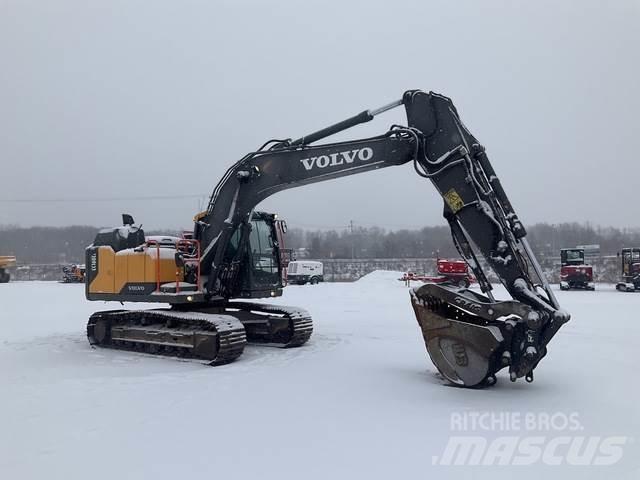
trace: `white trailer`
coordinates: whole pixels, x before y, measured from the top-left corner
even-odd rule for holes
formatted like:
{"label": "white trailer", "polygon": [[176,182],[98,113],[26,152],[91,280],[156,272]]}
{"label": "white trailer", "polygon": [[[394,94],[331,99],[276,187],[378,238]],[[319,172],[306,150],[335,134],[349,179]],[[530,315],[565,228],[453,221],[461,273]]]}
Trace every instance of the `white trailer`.
{"label": "white trailer", "polygon": [[308,283],[315,284],[324,281],[323,274],[323,263],[315,261],[293,261],[289,263],[287,271],[287,279],[289,283],[302,285]]}

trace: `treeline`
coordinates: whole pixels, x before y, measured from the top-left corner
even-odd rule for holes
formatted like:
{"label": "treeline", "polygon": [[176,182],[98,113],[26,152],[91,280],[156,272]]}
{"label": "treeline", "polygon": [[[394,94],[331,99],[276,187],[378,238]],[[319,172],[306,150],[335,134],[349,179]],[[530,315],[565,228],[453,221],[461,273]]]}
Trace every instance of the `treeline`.
{"label": "treeline", "polygon": [[600,255],[614,255],[624,247],[640,247],[640,228],[620,228],[593,226],[589,223],[584,224],[574,223],[565,223],[554,225],[540,223],[527,228],[529,241],[535,252],[550,255],[559,255],[560,248],[574,247],[580,245],[600,245]]}
{"label": "treeline", "polygon": [[71,226],[62,228],[50,227],[33,227],[29,228],[7,227],[0,228],[0,255],[15,255],[20,264],[71,263],[84,263],[83,257],[85,247],[92,243],[98,230],[96,227],[84,226]]}
{"label": "treeline", "polygon": [[[436,226],[413,230],[402,230],[390,231],[377,227],[366,228],[360,227],[344,230],[313,231],[290,228],[287,237],[287,247],[306,250],[310,258],[422,258],[440,256],[447,257],[458,256],[447,226]],[[82,263],[84,259],[84,248],[93,241],[98,228],[87,226],[22,228],[10,226],[0,227],[0,255],[15,255],[21,264],[56,263]],[[600,244],[602,255],[614,255],[624,246],[640,246],[640,229],[626,229],[595,227],[589,224],[567,223],[553,225],[544,223],[530,226],[528,238],[536,254],[545,257],[558,257],[560,248],[588,244]],[[147,232],[147,234],[175,234],[175,232],[164,231],[160,232]]]}
{"label": "treeline", "polygon": [[[90,226],[48,227],[36,227],[24,228],[9,226],[0,226],[0,255],[15,255],[19,264],[47,264],[84,263],[84,252],[86,247],[92,243],[99,228]],[[148,235],[161,234],[176,234],[176,232],[144,232]]]}
{"label": "treeline", "polygon": [[387,231],[378,227],[364,228],[342,231],[331,230],[327,231],[307,231],[290,227],[286,237],[287,247],[296,249],[305,248],[311,258],[336,258],[340,259],[357,258],[413,258],[436,257],[439,251],[441,256],[456,256],[456,251],[451,238],[449,228],[444,226],[426,227],[419,230],[407,230]]}
{"label": "treeline", "polygon": [[[387,231],[378,227],[349,229],[340,231],[307,231],[299,229],[290,229],[287,236],[287,246],[293,248],[306,248],[311,258],[414,258],[435,257],[439,255],[443,257],[456,256],[457,252],[453,244],[449,228],[445,226],[423,227],[419,230],[405,230]],[[560,249],[580,245],[600,245],[600,255],[615,255],[623,247],[640,246],[640,229],[622,229],[575,223],[552,224],[540,223],[528,227],[528,238],[533,250],[538,255],[549,257],[559,256]]]}

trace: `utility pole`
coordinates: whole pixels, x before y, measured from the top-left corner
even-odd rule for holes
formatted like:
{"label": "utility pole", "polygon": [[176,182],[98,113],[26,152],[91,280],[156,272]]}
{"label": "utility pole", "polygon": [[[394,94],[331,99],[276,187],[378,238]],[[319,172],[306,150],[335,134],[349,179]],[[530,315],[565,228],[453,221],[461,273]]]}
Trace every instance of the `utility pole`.
{"label": "utility pole", "polygon": [[351,257],[352,261],[354,260],[355,256],[354,254],[355,250],[354,239],[353,224],[353,220],[350,220],[350,226],[351,246]]}

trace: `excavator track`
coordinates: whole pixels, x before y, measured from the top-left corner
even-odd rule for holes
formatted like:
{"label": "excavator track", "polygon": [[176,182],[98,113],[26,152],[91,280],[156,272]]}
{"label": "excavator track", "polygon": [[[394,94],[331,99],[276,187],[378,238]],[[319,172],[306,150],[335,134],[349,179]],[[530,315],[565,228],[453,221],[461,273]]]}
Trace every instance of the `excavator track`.
{"label": "excavator track", "polygon": [[223,365],[231,362],[242,354],[246,343],[245,330],[241,322],[230,315],[180,311],[166,309],[132,311],[120,310],[97,312],[91,316],[87,325],[87,334],[90,344],[102,347],[167,356],[202,359],[206,360],[209,365]]}
{"label": "excavator track", "polygon": [[231,302],[226,305],[225,314],[232,315],[238,319],[245,327],[248,342],[256,344],[285,348],[290,348],[302,346],[308,341],[313,331],[313,324],[311,316],[306,310],[294,307],[247,302]]}

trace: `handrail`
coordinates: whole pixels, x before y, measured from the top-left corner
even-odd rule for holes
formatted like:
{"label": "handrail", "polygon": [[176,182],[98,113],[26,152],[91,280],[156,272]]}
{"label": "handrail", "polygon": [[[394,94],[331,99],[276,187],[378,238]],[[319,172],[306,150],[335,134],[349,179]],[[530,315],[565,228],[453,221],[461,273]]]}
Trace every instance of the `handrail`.
{"label": "handrail", "polygon": [[160,243],[156,240],[146,240],[146,242],[147,246],[151,246],[155,244],[156,248],[156,292],[160,292]]}
{"label": "handrail", "polygon": [[[197,291],[201,291],[200,264],[201,249],[199,241],[194,239],[179,239],[176,243],[174,248],[176,252],[186,253],[190,250],[190,246],[194,246],[196,254],[195,256],[182,257],[185,263],[196,263],[197,275],[196,285]],[[156,290],[154,291],[160,292],[160,287],[161,283],[160,276],[160,252],[161,246],[159,241],[152,239],[150,239],[145,241],[148,247],[155,246],[156,252]],[[176,268],[176,277],[175,281],[176,285],[176,293],[180,293],[180,281],[179,270]]]}

